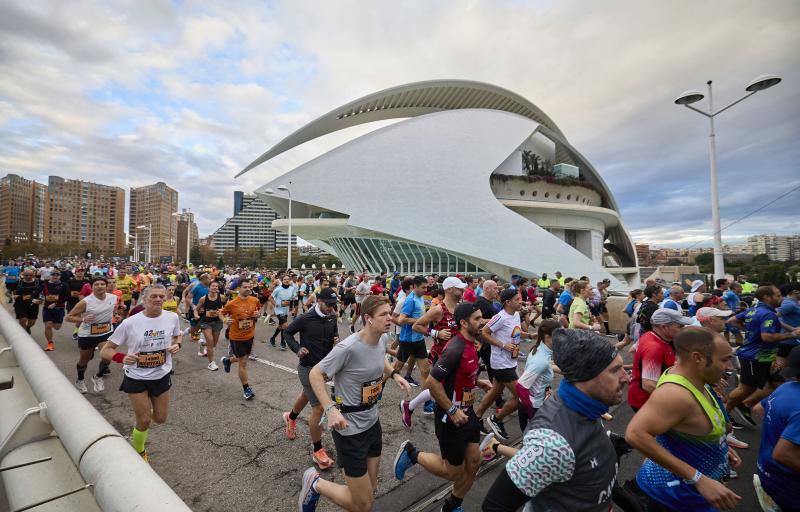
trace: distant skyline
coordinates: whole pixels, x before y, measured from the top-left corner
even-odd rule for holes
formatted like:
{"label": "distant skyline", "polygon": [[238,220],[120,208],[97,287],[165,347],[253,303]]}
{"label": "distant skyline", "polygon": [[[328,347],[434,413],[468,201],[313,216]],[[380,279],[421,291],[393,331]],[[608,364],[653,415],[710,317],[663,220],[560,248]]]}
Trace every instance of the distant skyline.
{"label": "distant skyline", "polygon": [[[723,227],[800,184],[800,3],[793,1],[644,2],[612,1],[598,5],[575,1],[409,2],[399,11],[393,2],[240,2],[211,5],[128,1],[105,3],[75,1],[65,10],[62,2],[0,2],[0,174],[13,173],[45,183],[49,174],[129,188],[163,181],[179,191],[181,207],[195,211],[201,236],[210,234],[232,215],[233,190],[253,191],[263,183],[375,126],[358,127],[303,145],[235,180],[233,176],[277,141],[332,108],[373,91],[418,80],[458,78],[490,82],[523,95],[545,111],[603,176],[619,203],[624,221],[635,241],[664,247],[711,246],[706,119],[672,103],[684,89],[704,90],[707,79],[714,80],[717,107],[737,98],[751,78],[767,72],[783,76],[782,83],[749,99],[716,119]],[[723,232],[723,242],[735,246],[755,234],[797,232],[798,191]]]}

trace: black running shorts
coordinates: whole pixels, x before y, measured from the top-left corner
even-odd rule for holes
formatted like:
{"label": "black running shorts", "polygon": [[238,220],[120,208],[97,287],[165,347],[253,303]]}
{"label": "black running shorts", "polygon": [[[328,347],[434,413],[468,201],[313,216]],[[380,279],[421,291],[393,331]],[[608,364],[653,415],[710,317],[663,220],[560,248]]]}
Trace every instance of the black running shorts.
{"label": "black running shorts", "polygon": [[124,392],[130,394],[147,392],[150,397],[157,397],[170,389],[171,385],[170,373],[161,378],[153,380],[141,380],[132,378],[127,375],[123,376],[123,380],[119,389]]}
{"label": "black running shorts", "polygon": [[410,356],[414,356],[417,361],[426,359],[428,356],[428,352],[424,339],[416,342],[410,342],[400,341],[398,345],[397,354],[397,359],[402,362],[406,362]]}
{"label": "black running shorts", "polygon": [[243,358],[249,356],[252,351],[253,339],[244,341],[230,340],[231,353],[238,358]]}
{"label": "black running shorts", "polygon": [[359,478],[367,473],[367,459],[380,457],[382,450],[382,428],[379,420],[372,427],[360,433],[345,436],[334,430],[332,435],[337,451],[338,464],[344,471],[346,476],[353,478]]}
{"label": "black running shorts", "polygon": [[468,411],[468,422],[461,426],[454,425],[451,421],[443,422],[439,420],[445,412],[437,405],[435,408],[435,433],[438,439],[441,455],[451,466],[460,466],[464,461],[468,445],[471,443],[479,444],[480,440],[480,422],[471,408]]}

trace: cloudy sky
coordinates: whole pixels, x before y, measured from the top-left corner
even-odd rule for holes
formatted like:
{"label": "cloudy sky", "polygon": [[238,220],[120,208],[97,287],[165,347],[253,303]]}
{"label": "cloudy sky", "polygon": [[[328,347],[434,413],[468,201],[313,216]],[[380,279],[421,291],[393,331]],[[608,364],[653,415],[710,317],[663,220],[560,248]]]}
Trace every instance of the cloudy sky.
{"label": "cloudy sky", "polygon": [[[713,79],[718,106],[738,98],[751,78],[767,72],[783,76],[784,82],[743,102],[716,119],[723,226],[800,184],[800,1],[649,2],[523,1],[383,2],[191,2],[150,0],[107,3],[0,1],[0,174],[15,173],[44,182],[49,174],[129,187],[162,180],[179,190],[181,206],[197,212],[201,237],[214,231],[232,212],[232,190],[250,190],[365,129],[355,129],[304,145],[238,178],[233,176],[273,144],[307,122],[337,106],[377,90],[419,80],[455,78],[485,81],[516,91],[542,108],[599,170],[617,197],[626,223],[636,240],[683,247],[711,237],[706,119],[672,103],[677,94]],[[724,242],[737,243],[749,234],[798,232],[799,190],[725,231]]]}

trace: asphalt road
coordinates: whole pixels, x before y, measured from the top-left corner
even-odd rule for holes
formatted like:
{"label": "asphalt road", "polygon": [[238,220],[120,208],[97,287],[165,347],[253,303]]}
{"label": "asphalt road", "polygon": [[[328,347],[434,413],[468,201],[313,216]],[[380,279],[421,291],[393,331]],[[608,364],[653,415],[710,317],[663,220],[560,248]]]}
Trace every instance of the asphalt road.
{"label": "asphalt road", "polygon": [[[249,361],[250,383],[256,394],[254,399],[245,402],[235,368],[230,374],[206,369],[206,359],[197,356],[197,345],[186,339],[182,350],[176,357],[169,416],[165,424],[152,426],[148,444],[151,465],[193,510],[208,512],[229,512],[263,510],[285,511],[296,510],[302,472],[311,465],[311,444],[307,426],[308,409],[303,412],[298,423],[298,437],[293,441],[285,440],[281,413],[289,409],[301,388],[294,371],[298,358],[290,351],[281,351],[264,343],[275,328],[259,322],[254,349],[260,361]],[[436,510],[441,504],[432,498],[447,491],[445,482],[414,467],[402,484],[394,478],[391,465],[399,444],[410,437],[421,450],[436,452],[438,447],[430,418],[417,414],[413,428],[409,433],[402,425],[397,405],[403,394],[396,385],[389,384],[380,403],[384,442],[375,511]],[[106,391],[99,394],[94,393],[88,375],[97,370],[98,357],[90,363],[86,378],[89,391],[85,396],[122,435],[130,435],[133,415],[126,395],[118,390],[121,380],[120,365],[112,365],[112,374],[105,378]],[[757,454],[758,433],[754,430],[746,430],[737,435],[753,446],[741,452],[744,462],[739,479],[730,484],[743,498],[739,510],[758,510],[750,482]],[[56,350],[48,353],[56,365],[72,380],[76,379],[77,345],[71,338],[71,327],[66,324],[55,336]],[[479,510],[482,499],[503,464],[501,459],[485,469],[465,502],[465,511]],[[636,453],[624,458],[619,477],[623,481],[632,477],[642,459]],[[622,433],[632,412],[625,406],[619,409],[609,427]],[[324,471],[324,477],[341,483],[345,478],[339,469]],[[42,325],[40,320],[33,330],[33,337],[41,346],[45,345]],[[331,437],[326,433],[322,440],[332,457],[337,457]],[[519,432],[515,416],[506,422],[511,435]],[[339,510],[333,504],[322,499],[318,511]],[[349,333],[349,326],[339,325],[342,338]],[[221,352],[227,353],[227,342],[221,341]]]}

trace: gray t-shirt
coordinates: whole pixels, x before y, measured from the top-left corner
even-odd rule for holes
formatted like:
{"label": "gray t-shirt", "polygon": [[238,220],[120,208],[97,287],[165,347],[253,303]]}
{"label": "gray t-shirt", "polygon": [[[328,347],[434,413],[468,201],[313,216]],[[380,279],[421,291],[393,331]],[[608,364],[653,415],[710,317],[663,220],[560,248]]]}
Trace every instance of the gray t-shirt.
{"label": "gray t-shirt", "polygon": [[377,400],[381,393],[388,336],[383,334],[375,346],[370,346],[361,339],[358,333],[354,333],[334,346],[330,353],[318,364],[324,374],[334,379],[336,398],[338,404],[349,406],[356,406],[376,403],[369,409],[357,412],[345,413],[344,416],[348,423],[347,428],[338,431],[341,435],[350,436],[365,431],[374,425],[379,419]]}

